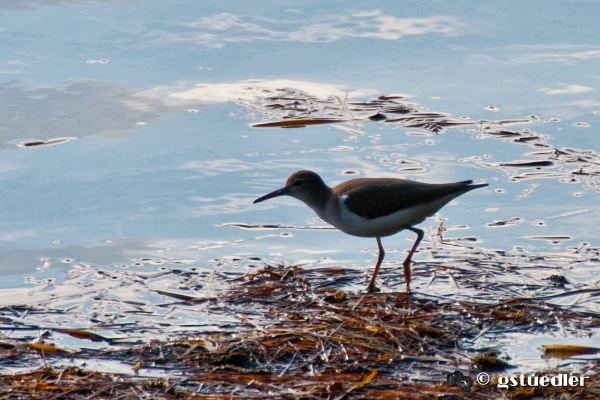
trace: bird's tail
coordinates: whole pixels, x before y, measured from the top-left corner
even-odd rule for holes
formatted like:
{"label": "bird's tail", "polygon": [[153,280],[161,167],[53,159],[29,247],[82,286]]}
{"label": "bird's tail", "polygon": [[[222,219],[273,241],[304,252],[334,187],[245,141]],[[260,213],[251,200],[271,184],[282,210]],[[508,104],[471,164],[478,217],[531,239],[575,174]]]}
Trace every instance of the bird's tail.
{"label": "bird's tail", "polygon": [[471,180],[466,180],[468,181],[459,182],[465,185],[464,188],[464,193],[476,189],[489,186],[490,185],[486,183],[478,184],[473,184],[473,181]]}

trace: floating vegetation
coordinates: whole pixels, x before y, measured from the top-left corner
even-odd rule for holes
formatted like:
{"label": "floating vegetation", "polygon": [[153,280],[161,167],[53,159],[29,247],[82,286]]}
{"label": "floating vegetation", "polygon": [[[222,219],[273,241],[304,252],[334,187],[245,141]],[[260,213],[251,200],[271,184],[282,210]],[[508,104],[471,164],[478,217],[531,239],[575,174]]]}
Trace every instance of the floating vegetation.
{"label": "floating vegetation", "polygon": [[570,358],[582,355],[587,355],[600,353],[600,349],[598,348],[582,346],[570,345],[564,345],[543,345],[542,347],[544,351],[544,356],[548,358],[562,358],[560,359]]}
{"label": "floating vegetation", "polygon": [[[490,121],[473,121],[466,118],[453,118],[450,114],[437,112],[423,111],[417,104],[409,102],[402,96],[382,96],[363,102],[354,102],[335,96],[321,98],[309,95],[299,90],[288,88],[278,89],[278,96],[263,97],[257,98],[255,102],[238,101],[238,103],[254,111],[258,111],[262,114],[263,118],[272,121],[250,124],[255,128],[300,128],[315,125],[321,125],[325,124],[338,126],[378,122],[395,124],[405,128],[420,129],[424,131],[438,134],[443,133],[450,128],[476,126],[486,130],[508,125],[528,123],[534,119]],[[351,134],[362,135],[361,131],[351,130]],[[521,136],[516,132],[514,136]]]}
{"label": "floating vegetation", "polygon": [[482,371],[503,371],[511,367],[509,363],[502,359],[498,358],[498,353],[494,351],[489,351],[484,354],[473,357],[473,361],[478,369]]}
{"label": "floating vegetation", "polygon": [[[114,271],[88,269],[99,281],[88,281],[87,294],[41,301],[38,306],[14,306],[0,308],[2,367],[15,372],[0,376],[5,389],[0,398],[122,399],[151,398],[213,399],[234,398],[277,399],[303,398],[522,399],[525,388],[498,389],[495,377],[488,386],[475,383],[468,394],[446,383],[448,375],[457,370],[474,378],[480,371],[500,376],[513,373],[520,361],[507,359],[502,348],[489,348],[489,344],[517,334],[549,336],[538,352],[540,359],[568,360],[552,371],[537,371],[537,375],[561,373],[590,376],[583,387],[538,387],[530,398],[558,398],[591,399],[600,396],[600,367],[596,348],[552,343],[551,336],[581,337],[593,335],[600,325],[600,314],[595,309],[600,288],[571,283],[565,276],[549,271],[568,271],[571,265],[600,263],[600,248],[585,243],[564,253],[528,254],[521,250],[506,252],[458,245],[452,239],[423,250],[431,256],[414,267],[414,294],[395,291],[391,288],[404,286],[399,266],[384,267],[380,273],[383,293],[367,294],[352,288],[364,286],[365,271],[335,266],[284,265],[253,257],[230,257],[214,261],[218,268],[211,272],[192,267],[170,268],[155,273],[118,269]],[[227,272],[224,265],[231,264],[261,264],[246,274]],[[133,289],[155,295],[152,302],[126,298]],[[83,369],[88,364],[120,370],[120,374],[94,372]],[[94,305],[87,322],[77,304]],[[439,289],[450,286],[456,290],[450,296]],[[55,285],[73,285],[80,276]],[[202,314],[211,316],[208,324],[202,322]],[[114,277],[107,284],[101,277]]]}
{"label": "floating vegetation", "polygon": [[561,235],[546,235],[542,236],[526,236],[523,238],[531,240],[547,241],[554,244],[559,244],[563,242],[573,240],[573,236]]}
{"label": "floating vegetation", "polygon": [[512,226],[523,222],[525,220],[521,217],[511,217],[511,218],[504,220],[498,220],[486,224],[487,227],[497,227]]}
{"label": "floating vegetation", "polygon": [[260,123],[252,125],[252,127],[259,128],[277,127],[280,128],[300,128],[305,127],[311,125],[334,124],[335,123],[344,122],[344,120],[336,119],[318,118],[316,119],[307,119],[291,120],[279,121],[264,123]]}
{"label": "floating vegetation", "polygon": [[[261,113],[265,122],[250,124],[255,128],[298,128],[319,125],[330,125],[357,137],[365,135],[362,129],[364,124],[373,123],[393,124],[402,128],[411,129],[409,136],[441,134],[450,129],[471,127],[468,132],[477,133],[477,138],[484,139],[493,138],[531,147],[537,151],[525,154],[533,159],[489,163],[476,156],[459,160],[463,162],[474,162],[485,167],[503,170],[512,182],[536,179],[556,179],[563,183],[582,183],[587,187],[600,192],[600,155],[594,151],[568,148],[555,149],[549,142],[550,136],[527,129],[510,129],[514,126],[535,123],[557,122],[556,117],[543,122],[535,114],[521,119],[491,120],[472,120],[463,117],[455,118],[449,114],[440,112],[426,111],[401,96],[381,96],[362,102],[353,102],[337,96],[319,97],[309,95],[299,90],[288,88],[277,89],[277,96],[258,97],[253,101],[239,101],[238,103],[250,109]],[[402,169],[398,172],[409,173],[423,172],[423,169],[415,170]],[[588,126],[587,124],[578,122],[573,126]],[[487,107],[491,111],[497,111],[496,107]]]}
{"label": "floating vegetation", "polygon": [[[258,224],[236,223],[224,223],[217,226],[224,226],[237,227],[242,229],[255,230],[265,230],[280,229],[303,230],[337,230],[333,227],[328,225],[306,227],[290,225],[280,224]],[[347,175],[355,174],[352,172],[346,172]]]}
{"label": "floating vegetation", "polygon": [[582,181],[586,187],[591,188],[600,193],[600,155],[594,151],[590,150],[583,150],[568,148],[564,148],[560,150],[554,149],[526,153],[525,155],[533,158],[530,160],[520,160],[509,162],[490,163],[474,159],[465,161],[472,161],[479,165],[489,168],[500,169],[504,171],[508,176],[510,181],[515,182],[534,179],[546,179],[550,178],[557,179],[563,183],[578,183]]}
{"label": "floating vegetation", "polygon": [[18,147],[27,148],[50,146],[65,143],[69,141],[77,139],[78,138],[72,137],[62,137],[58,138],[55,138],[44,141],[40,140],[41,141],[37,141],[23,142],[17,145]]}

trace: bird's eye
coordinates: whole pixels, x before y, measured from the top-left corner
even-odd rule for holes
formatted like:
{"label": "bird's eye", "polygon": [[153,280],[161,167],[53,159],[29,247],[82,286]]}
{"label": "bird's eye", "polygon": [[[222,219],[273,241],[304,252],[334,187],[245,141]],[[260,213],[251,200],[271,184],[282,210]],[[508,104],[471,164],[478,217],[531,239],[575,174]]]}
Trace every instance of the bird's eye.
{"label": "bird's eye", "polygon": [[301,186],[303,182],[301,181],[303,180],[297,179],[298,180],[294,181],[294,186]]}

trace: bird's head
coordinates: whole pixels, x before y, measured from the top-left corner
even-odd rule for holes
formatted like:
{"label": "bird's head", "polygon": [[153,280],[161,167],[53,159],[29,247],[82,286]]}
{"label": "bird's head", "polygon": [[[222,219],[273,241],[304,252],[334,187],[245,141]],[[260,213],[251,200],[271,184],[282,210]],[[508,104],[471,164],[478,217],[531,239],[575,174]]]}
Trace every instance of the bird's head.
{"label": "bird's head", "polygon": [[303,170],[294,173],[288,178],[284,187],[259,198],[254,201],[255,204],[269,199],[285,195],[290,196],[302,201],[309,206],[314,206],[326,199],[327,196],[323,197],[324,194],[329,192],[329,189],[318,174],[311,171]]}

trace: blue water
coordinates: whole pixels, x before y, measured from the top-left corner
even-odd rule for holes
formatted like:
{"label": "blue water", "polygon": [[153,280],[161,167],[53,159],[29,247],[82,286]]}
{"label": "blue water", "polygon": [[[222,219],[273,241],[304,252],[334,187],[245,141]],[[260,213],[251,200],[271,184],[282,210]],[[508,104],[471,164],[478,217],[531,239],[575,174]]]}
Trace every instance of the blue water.
{"label": "blue water", "polygon": [[[351,101],[402,92],[422,108],[477,120],[519,119],[534,114],[542,120],[527,127],[547,136],[551,148],[573,147],[597,152],[598,90],[599,33],[593,19],[599,6],[592,2],[508,3],[498,6],[439,1],[430,3],[410,2],[405,4],[344,2],[269,2],[259,6],[240,2],[213,4],[193,2],[64,2],[2,1],[0,23],[1,189],[0,194],[0,273],[13,275],[34,273],[46,258],[53,269],[65,269],[57,260],[63,257],[99,265],[122,263],[163,250],[163,257],[190,257],[200,261],[237,253],[267,255],[275,249],[292,261],[294,248],[336,249],[347,258],[363,257],[354,251],[356,246],[372,248],[375,244],[330,232],[302,234],[289,238],[243,244],[214,251],[190,251],[190,246],[213,242],[248,239],[253,233],[216,225],[228,222],[306,224],[313,214],[294,200],[278,200],[255,207],[250,200],[282,185],[288,175],[297,169],[314,168],[332,185],[345,179],[340,172],[355,169],[362,176],[398,176],[432,182],[485,178],[492,186],[459,199],[459,205],[440,211],[452,223],[469,225],[486,246],[505,248],[522,243],[522,236],[552,234],[571,235],[573,244],[598,241],[597,192],[584,184],[562,184],[553,178],[510,183],[506,172],[456,160],[487,155],[490,162],[522,160],[531,149],[505,140],[478,139],[474,129],[460,128],[428,137],[406,135],[410,130],[380,123],[363,126],[364,136],[358,137],[324,126],[293,130],[253,129],[248,125],[261,120],[260,114],[234,100],[255,102],[266,94],[245,87],[292,88],[321,97],[348,93]],[[422,173],[400,173],[395,169],[393,153],[419,164]],[[77,138],[51,147],[19,148],[18,143],[63,137]],[[502,229],[483,229],[484,223],[516,216],[526,218],[524,223]],[[588,211],[539,227],[530,223],[575,210]],[[530,196],[516,200],[533,182],[537,186]],[[352,152],[331,151],[341,145],[353,146]],[[573,126],[579,121],[590,127]]]}

